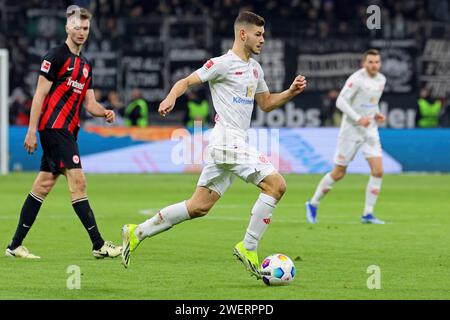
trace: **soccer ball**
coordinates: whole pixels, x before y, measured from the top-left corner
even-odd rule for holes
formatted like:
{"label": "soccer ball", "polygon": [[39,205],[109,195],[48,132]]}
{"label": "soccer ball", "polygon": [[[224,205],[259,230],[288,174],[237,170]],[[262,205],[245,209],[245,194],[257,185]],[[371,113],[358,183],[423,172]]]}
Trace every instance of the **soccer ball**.
{"label": "soccer ball", "polygon": [[295,277],[296,271],[295,267],[291,259],[287,255],[277,253],[269,256],[264,259],[261,266],[261,273],[262,279],[265,284],[269,286],[278,286],[287,285],[291,283]]}

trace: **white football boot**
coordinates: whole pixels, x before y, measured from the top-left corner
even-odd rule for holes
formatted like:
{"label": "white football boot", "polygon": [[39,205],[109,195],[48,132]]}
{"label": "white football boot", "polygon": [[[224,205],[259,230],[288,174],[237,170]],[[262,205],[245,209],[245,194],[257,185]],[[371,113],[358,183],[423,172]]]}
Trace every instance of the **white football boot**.
{"label": "white football boot", "polygon": [[40,259],[40,257],[33,254],[29,252],[27,248],[21,245],[22,246],[20,246],[13,250],[7,248],[5,252],[5,256],[10,257],[18,258],[35,259]]}
{"label": "white football boot", "polygon": [[106,257],[114,258],[120,256],[122,251],[122,247],[120,246],[116,246],[110,241],[105,241],[103,246],[100,249],[92,251],[94,257],[98,259],[102,259]]}

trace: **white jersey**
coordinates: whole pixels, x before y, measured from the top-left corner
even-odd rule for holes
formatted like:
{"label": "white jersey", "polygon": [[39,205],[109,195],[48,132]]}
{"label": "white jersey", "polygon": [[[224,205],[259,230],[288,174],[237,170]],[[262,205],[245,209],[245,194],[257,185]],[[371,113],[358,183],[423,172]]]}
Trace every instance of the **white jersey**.
{"label": "white jersey", "polygon": [[267,85],[264,79],[264,73],[259,63],[255,60],[251,58],[246,62],[236,55],[233,51],[229,50],[227,53],[219,57],[212,58],[196,71],[202,82],[208,81],[211,93],[214,108],[217,114],[215,120],[216,124],[210,136],[209,142],[209,146],[215,146],[227,148],[233,148],[246,145],[247,135],[250,126],[255,94],[268,91]]}
{"label": "white jersey", "polygon": [[[340,97],[344,98],[349,103],[351,107],[358,115],[362,116],[373,117],[379,110],[379,101],[384,89],[386,81],[386,77],[380,73],[373,77],[370,76],[364,68],[363,68],[350,75],[340,93]],[[360,126],[352,119],[348,115],[344,113],[339,134],[340,138],[351,140],[359,140],[362,138],[370,136],[378,136],[378,126],[376,121],[371,119],[369,126],[366,128]]]}

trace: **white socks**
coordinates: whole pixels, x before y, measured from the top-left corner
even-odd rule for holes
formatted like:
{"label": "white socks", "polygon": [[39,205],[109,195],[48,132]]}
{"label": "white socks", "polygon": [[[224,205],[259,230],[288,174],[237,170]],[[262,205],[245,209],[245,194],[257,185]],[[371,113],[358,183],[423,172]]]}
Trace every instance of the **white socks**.
{"label": "white socks", "polygon": [[252,251],[256,250],[259,241],[266,230],[270,221],[273,211],[278,201],[274,198],[268,195],[261,193],[259,196],[252,209],[251,217],[244,239],[244,247],[248,250]]}
{"label": "white socks", "polygon": [[367,185],[366,192],[365,207],[364,212],[364,216],[368,214],[372,214],[374,209],[375,204],[377,200],[380,190],[381,190],[382,178],[378,178],[371,176],[370,175],[369,181]]}
{"label": "white socks", "polygon": [[316,190],[311,200],[310,200],[312,205],[316,207],[319,205],[321,199],[331,190],[332,186],[335,182],[336,181],[332,178],[330,173],[327,173],[321,180],[318,185]]}
{"label": "white socks", "polygon": [[185,201],[166,207],[162,209],[156,214],[151,218],[147,220],[143,223],[137,226],[135,233],[139,240],[143,240],[145,238],[153,236],[169,229],[173,226],[183,221],[190,219],[187,207]]}

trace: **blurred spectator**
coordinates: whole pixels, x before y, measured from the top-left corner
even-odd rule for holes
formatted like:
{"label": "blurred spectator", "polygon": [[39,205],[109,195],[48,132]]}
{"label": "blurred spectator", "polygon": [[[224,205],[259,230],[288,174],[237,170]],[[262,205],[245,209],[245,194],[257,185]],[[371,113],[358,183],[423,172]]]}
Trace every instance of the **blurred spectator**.
{"label": "blurred spectator", "polygon": [[131,93],[132,100],[130,104],[126,107],[125,114],[125,125],[129,126],[148,127],[148,113],[149,111],[147,102],[143,99],[141,93],[139,89],[133,89]]}
{"label": "blurred spectator", "polygon": [[113,90],[108,93],[108,98],[104,105],[107,109],[112,110],[115,112],[116,116],[116,120],[114,124],[116,126],[124,126],[125,124],[125,118],[124,120],[125,110],[124,104],[121,100],[118,93],[117,92]]}
{"label": "blurred spectator", "polygon": [[448,0],[428,0],[429,10],[433,18],[437,20],[445,22],[449,22],[450,20],[449,4]]}
{"label": "blurred spectator", "polygon": [[13,92],[10,99],[9,122],[11,125],[26,126],[28,125],[29,121],[31,102],[21,88],[16,88]]}
{"label": "blurred spectator", "polygon": [[418,106],[418,115],[417,126],[421,128],[434,128],[439,126],[439,118],[442,111],[442,102],[438,99],[432,99],[427,88],[423,87],[420,91],[420,95],[417,102]]}
{"label": "blurred spectator", "polygon": [[321,119],[321,126],[339,126],[341,118],[341,114],[339,110],[335,107],[337,98],[339,94],[339,90],[334,89],[327,92],[327,93],[323,98],[322,102]]}
{"label": "blurred spectator", "polygon": [[[60,22],[65,22],[64,11],[68,5],[73,4],[89,7],[94,13],[91,42],[94,49],[98,47],[100,59],[93,59],[94,68],[114,68],[118,73],[114,82],[104,82],[105,89],[117,85],[113,93],[104,92],[102,100],[116,110],[118,116],[123,115],[125,125],[148,126],[148,105],[144,99],[134,99],[126,109],[116,92],[123,93],[124,85],[120,58],[124,56],[147,50],[155,56],[165,51],[166,46],[175,47],[172,35],[178,35],[182,46],[185,39],[190,47],[196,38],[200,39],[193,46],[215,54],[222,38],[233,38],[233,18],[242,10],[252,10],[266,18],[266,38],[288,38],[286,43],[312,39],[320,44],[323,38],[323,53],[327,52],[326,44],[336,39],[348,42],[354,39],[359,41],[377,38],[390,39],[416,39],[418,55],[425,40],[431,38],[446,38],[450,31],[449,0],[373,0],[369,1],[351,0],[200,0],[187,1],[177,0],[91,0],[57,1],[44,0],[0,1],[0,46],[10,50],[10,88],[22,87],[25,91],[25,96],[30,96],[36,85],[37,56],[59,41],[58,37],[66,35]],[[170,25],[170,34],[163,35],[164,18],[168,16],[181,17],[192,17],[206,14],[211,20],[209,32],[214,36],[210,47],[205,48],[204,33],[198,32],[187,24],[180,27]],[[27,101],[15,96],[11,101],[11,122],[27,123]],[[367,6],[372,4],[381,7],[381,29],[370,33],[366,27]],[[336,114],[333,101],[322,112],[324,126],[336,124]],[[108,50],[102,46],[111,40],[111,50],[117,51],[117,58],[108,58]],[[325,104],[333,99],[334,93],[328,92],[323,99]],[[285,62],[294,60],[286,49]],[[166,36],[170,38],[170,43],[164,42]],[[170,70],[162,70],[162,74],[170,73]],[[86,114],[85,120],[92,121]],[[193,119],[186,118],[186,124]],[[202,17],[195,20],[203,22]],[[205,26],[201,23],[196,28]],[[165,62],[164,67],[170,69]],[[46,34],[48,39],[42,39]],[[416,70],[416,80],[419,75]]]}
{"label": "blurred spectator", "polygon": [[187,106],[185,116],[185,125],[189,130],[194,128],[194,121],[201,121],[202,127],[206,128],[209,124],[209,120],[210,110],[209,103],[205,95],[204,90],[200,90],[196,91],[192,90],[188,93]]}
{"label": "blurred spectator", "polygon": [[443,109],[441,113],[440,122],[440,126],[443,127],[450,127],[450,99],[448,96],[443,102]]}

